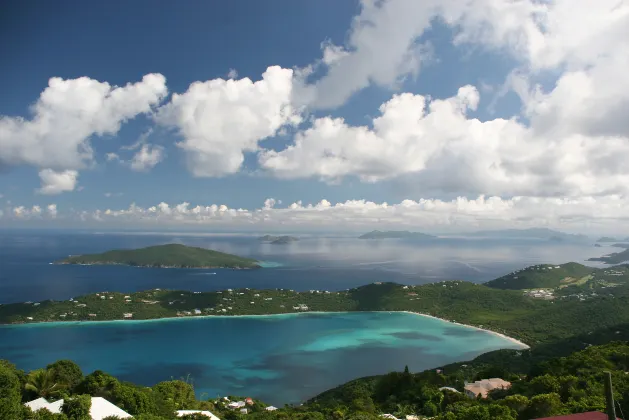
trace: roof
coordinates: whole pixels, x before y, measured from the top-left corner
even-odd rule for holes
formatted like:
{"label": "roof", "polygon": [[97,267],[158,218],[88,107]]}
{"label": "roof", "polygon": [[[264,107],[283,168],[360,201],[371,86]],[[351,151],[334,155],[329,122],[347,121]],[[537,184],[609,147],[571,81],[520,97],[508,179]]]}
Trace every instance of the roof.
{"label": "roof", "polygon": [[178,410],[177,412],[176,410],[177,417],[182,417],[185,415],[198,413],[206,416],[212,420],[221,420],[209,411],[195,410]]}
{"label": "roof", "polygon": [[131,418],[132,416],[123,410],[102,397],[92,397],[91,401],[92,405],[91,404],[90,414],[93,420],[101,420],[106,417],[111,416],[116,416],[120,418]]}
{"label": "roof", "polygon": [[[116,416],[122,419],[127,418],[131,418],[132,416],[113,404],[101,397],[92,397],[91,402],[90,415],[93,420],[101,420],[106,417],[111,416]],[[33,410],[31,411],[36,411],[40,409],[46,408],[52,413],[60,413],[64,400],[62,399],[50,403],[42,397],[24,404]]]}
{"label": "roof", "polygon": [[[544,420],[548,419],[559,420],[607,420],[607,414],[601,413],[603,412],[594,411],[590,412],[581,413],[551,417],[540,418],[534,420]],[[622,420],[618,418],[617,418],[617,420]]]}

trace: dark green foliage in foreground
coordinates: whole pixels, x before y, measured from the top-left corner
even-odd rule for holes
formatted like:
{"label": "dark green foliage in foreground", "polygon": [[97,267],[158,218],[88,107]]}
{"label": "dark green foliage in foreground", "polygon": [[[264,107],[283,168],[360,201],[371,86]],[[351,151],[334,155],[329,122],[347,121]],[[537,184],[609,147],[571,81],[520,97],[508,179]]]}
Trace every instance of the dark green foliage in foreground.
{"label": "dark green foliage in foreground", "polygon": [[91,399],[90,395],[77,395],[72,397],[66,398],[62,406],[62,413],[72,420],[91,420],[90,412],[91,404]]}
{"label": "dark green foliage in foreground", "polygon": [[[25,375],[6,361],[0,361],[0,412],[1,418],[44,420],[83,420],[89,418],[90,396],[101,396],[133,415],[136,420],[175,420],[175,409],[208,410],[225,420],[376,420],[383,413],[390,413],[400,417],[411,414],[448,420],[487,419],[524,420],[547,416],[599,410],[604,410],[603,386],[603,371],[612,371],[615,398],[623,412],[629,412],[629,364],[629,342],[614,342],[599,346],[593,346],[562,358],[541,358],[524,371],[517,367],[490,364],[478,360],[445,366],[439,374],[435,369],[413,374],[406,368],[401,372],[393,372],[381,376],[358,379],[323,393],[298,407],[288,406],[272,412],[265,411],[266,404],[254,399],[253,405],[247,405],[249,413],[244,415],[229,409],[224,399],[196,400],[192,385],[186,380],[170,380],[148,387],[121,382],[104,372],[96,371],[86,376],[73,388],[69,382],[62,384],[67,391],[62,414],[54,415],[43,411],[32,414],[22,408],[22,401],[30,400],[19,379]],[[513,382],[510,389],[492,391],[487,399],[471,399],[460,393],[438,389],[445,386],[463,391],[464,382],[490,377],[496,375]],[[243,397],[229,396],[230,401],[244,400]],[[65,361],[54,365],[68,367]],[[196,420],[198,416],[183,417]]]}
{"label": "dark green foliage in foreground", "polygon": [[116,264],[147,267],[199,268],[259,268],[258,261],[251,259],[207,249],[176,244],[168,244],[130,250],[113,250],[98,254],[72,256],[57,262],[63,264]]}

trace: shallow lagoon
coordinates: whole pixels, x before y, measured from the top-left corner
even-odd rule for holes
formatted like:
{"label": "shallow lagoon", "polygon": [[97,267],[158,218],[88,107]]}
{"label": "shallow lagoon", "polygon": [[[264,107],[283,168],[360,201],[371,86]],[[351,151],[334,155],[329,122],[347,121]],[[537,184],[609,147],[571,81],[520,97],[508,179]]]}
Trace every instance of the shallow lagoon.
{"label": "shallow lagoon", "polygon": [[273,404],[298,403],[320,392],[352,379],[402,369],[407,365],[414,372],[457,361],[468,360],[481,353],[502,348],[519,348],[518,344],[487,332],[431,318],[405,313],[347,313],[313,314],[248,317],[212,317],[142,321],[55,323],[0,327],[0,358],[8,359],[23,369],[35,369],[62,358],[75,360],[86,372],[101,369],[122,379],[148,385],[164,380],[189,376],[193,379],[198,396],[211,396],[232,394],[253,396]]}

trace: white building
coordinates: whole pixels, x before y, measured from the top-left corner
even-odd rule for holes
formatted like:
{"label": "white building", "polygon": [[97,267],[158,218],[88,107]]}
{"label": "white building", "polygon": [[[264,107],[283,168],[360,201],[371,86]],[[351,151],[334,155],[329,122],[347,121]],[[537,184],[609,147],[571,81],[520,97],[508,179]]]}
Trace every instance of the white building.
{"label": "white building", "polygon": [[195,410],[178,410],[177,412],[176,410],[177,417],[182,417],[186,415],[192,414],[196,414],[197,413],[206,416],[211,420],[221,420],[209,411]]}
{"label": "white building", "polygon": [[[101,420],[104,418],[112,416],[116,416],[121,419],[132,418],[132,416],[113,404],[101,397],[92,397],[91,402],[90,415],[93,420]],[[61,408],[65,400],[61,399],[50,403],[44,398],[39,398],[24,404],[34,412],[41,409],[45,408],[52,413],[61,413]]]}

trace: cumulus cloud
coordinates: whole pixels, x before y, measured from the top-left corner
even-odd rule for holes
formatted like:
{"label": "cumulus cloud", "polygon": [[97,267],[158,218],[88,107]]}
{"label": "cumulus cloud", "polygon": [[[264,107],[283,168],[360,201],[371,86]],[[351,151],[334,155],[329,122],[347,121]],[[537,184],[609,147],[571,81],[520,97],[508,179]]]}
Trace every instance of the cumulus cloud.
{"label": "cumulus cloud", "polygon": [[51,195],[58,194],[65,192],[73,191],[76,186],[78,178],[78,172],[75,170],[66,170],[57,172],[51,169],[45,169],[39,172],[39,176],[41,180],[41,188],[37,191],[41,194]]}
{"label": "cumulus cloud", "polygon": [[164,147],[156,145],[144,144],[136,154],[134,155],[129,164],[132,170],[142,172],[151,169],[164,159],[165,156]]}
{"label": "cumulus cloud", "polygon": [[122,123],[140,114],[149,112],[152,106],[158,104],[167,93],[164,76],[157,74],[148,74],[139,82],[121,87],[114,86],[85,77],[66,80],[54,77],[49,80],[49,86],[43,91],[31,110],[33,115],[32,119],[4,116],[0,117],[0,165],[11,166],[25,164],[56,170],[79,169],[92,161],[93,153],[90,141],[91,136],[96,135],[117,134]]}
{"label": "cumulus cloud", "polygon": [[19,220],[32,220],[55,219],[58,213],[56,204],[51,204],[46,206],[46,211],[43,210],[41,206],[37,205],[33,205],[32,207],[18,206],[14,207],[10,210],[10,214],[14,219]]}
{"label": "cumulus cloud", "polygon": [[[332,229],[341,231],[400,228],[449,233],[481,229],[545,227],[575,231],[591,231],[599,235],[602,231],[618,230],[618,224],[627,222],[626,208],[629,204],[629,198],[617,195],[602,197],[556,198],[515,197],[509,198],[479,196],[474,199],[461,197],[451,200],[430,199],[404,200],[395,204],[356,200],[334,203],[324,199],[314,204],[303,204],[300,200],[285,207],[271,206],[272,202],[267,200],[262,207],[255,209],[231,208],[225,205],[193,205],[188,202],[173,204],[163,202],[146,208],[132,204],[127,209],[101,209],[93,211],[69,212],[59,216],[67,220],[123,226],[127,225],[151,227],[196,225],[228,228],[246,226],[251,229],[290,228],[297,230],[311,230]],[[22,219],[52,217],[49,205],[47,214],[34,208],[14,207],[11,213],[11,218]]]}
{"label": "cumulus cloud", "polygon": [[257,151],[259,141],[276,134],[282,126],[299,122],[300,118],[291,104],[293,77],[293,70],[273,66],[268,68],[262,75],[262,79],[254,82],[248,78],[233,80],[214,79],[204,82],[194,82],[184,94],[173,94],[171,101],[160,108],[156,118],[158,123],[175,128],[184,139],[176,144],[186,152],[189,171],[196,177],[212,177],[221,176],[237,172],[241,167],[244,160],[244,153]]}

